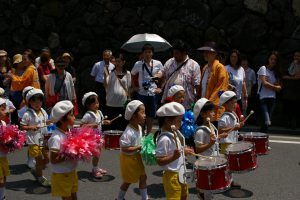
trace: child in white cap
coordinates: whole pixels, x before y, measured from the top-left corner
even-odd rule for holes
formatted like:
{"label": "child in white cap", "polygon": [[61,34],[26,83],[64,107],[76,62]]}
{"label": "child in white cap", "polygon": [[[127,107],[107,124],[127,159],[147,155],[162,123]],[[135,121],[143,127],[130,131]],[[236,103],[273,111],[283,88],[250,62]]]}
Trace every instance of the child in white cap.
{"label": "child in white cap", "polygon": [[5,91],[4,89],[0,87],[0,98],[1,98],[5,99],[6,103],[5,102],[6,106],[6,115],[7,113],[5,120],[6,123],[11,123],[11,113],[13,113],[16,109],[12,102],[9,99],[5,98]]}
{"label": "child in white cap", "polygon": [[[179,172],[180,168],[184,163],[184,158],[181,152],[182,146],[181,141],[177,135],[173,133],[171,126],[174,125],[179,130],[181,126],[181,122],[183,115],[185,111],[184,107],[180,104],[176,102],[172,102],[164,105],[157,110],[156,114],[158,118],[160,130],[155,133],[155,141],[157,137],[157,145],[156,152],[157,162],[159,166],[161,166],[164,171],[163,176],[163,183],[166,196],[167,200],[177,199],[186,200],[188,195],[188,185],[184,183],[179,182]],[[184,147],[185,153],[192,153],[192,150]]]}
{"label": "child in white cap", "polygon": [[[235,112],[237,104],[237,97],[235,92],[231,91],[225,91],[220,97],[219,105],[224,107],[225,111],[221,116],[218,122],[218,126],[220,141],[220,150],[221,154],[225,153],[226,149],[230,144],[239,142],[238,141],[238,134],[239,134],[238,130],[241,129],[244,124],[244,123],[239,121],[239,118]],[[240,185],[234,182],[232,182],[231,186],[234,187],[241,187]],[[235,128],[231,131],[230,131],[233,127]]]}
{"label": "child in white cap", "polygon": [[27,110],[28,108],[26,100],[26,96],[29,91],[35,88],[31,86],[28,86],[24,88],[22,92],[23,101],[20,106],[20,109],[16,112],[18,112],[18,117],[20,121]]}
{"label": "child in white cap", "polygon": [[[5,152],[0,151],[0,200],[5,199],[5,191],[6,177],[10,175],[9,165],[8,164],[7,153]],[[5,121],[3,121],[6,115],[6,100],[2,98],[0,98],[0,122],[2,126],[6,126],[6,125]]]}
{"label": "child in white cap", "polygon": [[146,117],[145,112],[145,107],[142,102],[137,100],[133,100],[127,104],[125,112],[125,119],[130,121],[127,126],[120,139],[120,149],[121,147],[120,161],[121,173],[123,181],[118,196],[115,200],[123,200],[128,188],[131,183],[135,183],[139,181],[139,187],[142,200],[148,200],[147,190],[147,186],[146,181],[147,177],[145,171],[141,156],[139,152],[141,150],[142,126],[145,122]]}
{"label": "child in white cap", "polygon": [[[206,156],[218,156],[218,150],[219,152],[217,139],[218,139],[216,127],[208,120],[213,119],[214,119],[215,115],[215,106],[212,102],[205,98],[200,98],[195,104],[193,111],[196,122],[198,126],[194,135],[194,140],[196,148],[196,153]],[[213,198],[213,194],[212,193],[208,191],[203,193],[200,192],[200,196],[205,200],[211,199]]]}
{"label": "child in white cap", "polygon": [[76,170],[77,165],[77,161],[66,160],[58,155],[62,144],[67,137],[66,132],[68,132],[69,128],[73,126],[75,121],[75,117],[73,113],[73,105],[71,101],[65,100],[56,103],[51,112],[51,121],[56,124],[57,128],[52,134],[48,142],[50,153],[50,161],[52,172],[51,181],[52,179],[52,195],[55,196],[60,197],[64,200],[77,200],[78,182],[78,178]]}
{"label": "child in white cap", "polygon": [[[89,126],[89,127],[93,128],[96,134],[100,134],[102,130],[102,124],[108,125],[111,124],[110,120],[104,120],[104,117],[102,113],[99,109],[99,104],[98,95],[94,92],[89,92],[83,95],[82,104],[83,105],[86,112],[81,120],[81,124],[85,126]],[[95,178],[102,178],[102,175],[107,173],[107,171],[98,167],[99,157],[93,157],[92,162],[93,167],[92,169],[92,173]]]}
{"label": "child in white cap", "polygon": [[20,123],[22,129],[27,131],[26,136],[26,141],[29,146],[28,151],[29,156],[36,159],[35,171],[33,170],[31,171],[36,178],[39,184],[43,186],[50,186],[50,182],[43,176],[43,170],[48,162],[49,162],[48,157],[48,152],[44,148],[43,139],[47,132],[48,115],[42,107],[44,96],[42,90],[38,89],[33,89],[28,92],[26,96],[26,100],[28,103],[28,108],[24,115],[23,115],[22,119]]}
{"label": "child in white cap", "polygon": [[185,91],[183,87],[179,85],[173,85],[168,91],[167,98],[165,99],[165,103],[174,102],[176,102],[182,104],[184,102],[185,96]]}

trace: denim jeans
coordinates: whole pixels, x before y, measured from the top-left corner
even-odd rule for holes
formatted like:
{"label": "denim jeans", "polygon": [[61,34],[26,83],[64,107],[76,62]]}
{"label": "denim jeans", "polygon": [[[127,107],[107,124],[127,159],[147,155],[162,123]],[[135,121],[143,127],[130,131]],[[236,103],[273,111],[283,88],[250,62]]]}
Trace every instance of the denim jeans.
{"label": "denim jeans", "polygon": [[266,133],[268,132],[268,126],[272,125],[271,124],[271,117],[275,107],[275,98],[262,98],[264,99],[260,99],[260,101],[261,111],[263,116],[263,120],[264,120],[261,126],[261,132]]}

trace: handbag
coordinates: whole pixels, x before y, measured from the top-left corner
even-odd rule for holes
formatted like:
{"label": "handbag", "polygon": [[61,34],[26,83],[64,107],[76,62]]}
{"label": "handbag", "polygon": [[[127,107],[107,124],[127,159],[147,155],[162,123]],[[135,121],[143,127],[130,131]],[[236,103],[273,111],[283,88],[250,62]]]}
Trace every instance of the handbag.
{"label": "handbag", "polygon": [[49,107],[53,107],[59,100],[60,96],[60,92],[64,83],[66,75],[64,75],[62,82],[59,88],[57,93],[54,95],[48,95],[45,101],[45,105],[49,108]]}

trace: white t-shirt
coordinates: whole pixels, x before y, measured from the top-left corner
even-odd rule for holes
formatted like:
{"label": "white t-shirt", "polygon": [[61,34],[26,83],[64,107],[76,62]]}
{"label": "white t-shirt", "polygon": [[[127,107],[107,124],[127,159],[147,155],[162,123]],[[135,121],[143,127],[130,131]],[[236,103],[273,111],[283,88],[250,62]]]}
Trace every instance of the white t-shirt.
{"label": "white t-shirt", "polygon": [[[119,79],[119,81],[114,71],[110,73],[108,79],[107,77],[108,86],[107,84],[106,97],[106,105],[112,107],[123,107],[127,99],[127,95],[126,92],[128,93],[129,89],[131,86],[131,75],[129,71],[127,71],[126,75],[123,76],[122,79]],[[124,89],[123,86],[125,87],[126,91]]]}
{"label": "white t-shirt", "polygon": [[104,117],[101,111],[99,110],[98,109],[96,113],[92,111],[88,111],[86,112],[81,120],[82,124],[98,124],[98,130],[101,131],[102,131],[102,123],[101,123],[104,118]]}
{"label": "white t-shirt", "polygon": [[[159,157],[170,156],[174,154],[174,150],[176,150],[177,149],[175,141],[173,135],[173,133],[167,132],[161,132],[159,136],[158,137],[156,151],[156,156]],[[166,165],[162,166],[163,170],[168,170],[176,172],[178,172],[180,168],[183,164],[184,162],[182,154],[179,158],[170,163]],[[181,145],[180,141],[177,136],[177,138],[178,148],[181,149]]]}
{"label": "white t-shirt", "polygon": [[270,89],[263,86],[259,76],[266,76],[267,81],[272,84],[275,84],[277,80],[275,76],[275,73],[264,66],[262,66],[257,73],[258,75],[258,91],[259,97],[260,99],[267,98],[276,98],[276,93],[275,91]]}
{"label": "white t-shirt", "polygon": [[41,112],[39,115],[32,109],[30,108],[29,107],[23,116],[21,121],[20,124],[26,126],[30,126],[35,125],[43,127],[44,128],[39,128],[39,129],[35,131],[29,130],[26,133],[26,141],[28,145],[43,145],[42,142],[43,135],[47,134],[47,125],[48,115],[44,109],[42,108],[41,107]]}
{"label": "white t-shirt", "polygon": [[[234,114],[230,112],[224,112],[220,118],[218,122],[218,127],[221,128],[232,128],[236,126],[239,122],[239,121],[238,117]],[[240,133],[236,130],[237,131],[233,131],[229,132],[227,137],[226,138],[222,138],[220,139],[220,143],[237,143],[238,141],[238,133]]]}
{"label": "white t-shirt", "polygon": [[[100,62],[95,63],[93,67],[90,75],[94,77],[95,77],[95,81],[98,82],[103,83],[104,81],[104,71],[105,63],[104,61],[100,61]],[[108,69],[109,73],[116,67],[111,63],[109,63]]]}
{"label": "white t-shirt", "polygon": [[246,82],[247,92],[249,96],[251,94],[251,90],[254,84],[255,86],[256,82],[256,75],[253,69],[252,69],[248,67],[247,69],[244,69],[246,77]]}
{"label": "white t-shirt", "polygon": [[[140,74],[139,75],[138,79],[139,83],[139,89],[138,93],[141,95],[148,96],[153,96],[155,95],[154,91],[157,87],[157,86],[153,81],[149,81],[151,80],[151,76],[150,75],[147,71],[147,69],[144,69],[143,65],[144,61],[137,61],[134,66],[131,72],[132,75]],[[146,62],[146,65],[149,71],[152,75],[152,77],[160,71],[160,70],[163,66],[161,62],[157,60],[152,59],[150,62],[150,67]],[[150,86],[148,90],[145,90],[143,86],[143,82],[150,82]]]}
{"label": "white t-shirt", "polygon": [[[194,141],[196,145],[196,148],[199,145],[205,144],[209,144],[210,143],[210,139],[211,129],[210,131],[209,127],[203,125],[203,126],[198,127],[194,135]],[[211,146],[211,147],[204,151],[205,152],[200,153],[201,155],[210,156],[214,156],[218,155],[218,150],[217,143]]]}
{"label": "white t-shirt", "polygon": [[245,72],[242,66],[237,69],[235,69],[229,65],[227,65],[225,66],[229,76],[229,80],[230,84],[234,85],[236,87],[236,91],[235,92],[237,95],[237,99],[240,100],[242,98],[242,94],[243,82],[244,81],[246,77]]}
{"label": "white t-shirt", "polygon": [[[0,151],[0,157],[2,158],[7,156],[7,153]],[[5,121],[1,120],[0,122],[2,126],[6,126],[6,125]]]}
{"label": "white t-shirt", "polygon": [[[61,145],[67,137],[66,134],[57,129],[52,133],[52,134],[49,140],[48,141],[48,146],[50,150],[50,154],[53,152],[51,151],[58,152],[59,152],[61,148]],[[51,168],[53,173],[67,173],[72,171],[76,169],[77,165],[77,161],[73,161],[67,160],[56,164],[52,164],[50,161]]]}
{"label": "white t-shirt", "polygon": [[201,81],[201,97],[205,97],[207,85],[209,74],[211,70],[211,67],[207,67],[207,68],[204,73]]}
{"label": "white t-shirt", "polygon": [[[129,125],[128,125],[123,133],[120,138],[120,147],[134,147],[139,146],[141,145],[142,133],[142,128],[143,127],[139,126],[139,130],[137,130],[133,128]],[[138,152],[132,152],[130,153],[126,152],[122,152],[122,148],[120,151],[125,154],[129,155],[133,155],[137,153]]]}

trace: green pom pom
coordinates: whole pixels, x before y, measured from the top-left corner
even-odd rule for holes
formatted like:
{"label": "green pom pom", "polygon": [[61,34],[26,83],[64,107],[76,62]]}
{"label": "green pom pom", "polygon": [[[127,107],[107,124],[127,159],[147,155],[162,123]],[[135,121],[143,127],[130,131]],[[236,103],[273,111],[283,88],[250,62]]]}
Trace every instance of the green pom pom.
{"label": "green pom pom", "polygon": [[195,104],[196,103],[192,103],[190,109],[192,112],[194,110]]}
{"label": "green pom pom", "polygon": [[153,139],[153,134],[148,134],[148,135],[143,137],[141,142],[142,146],[141,154],[142,158],[144,161],[146,165],[156,165],[157,163],[155,152],[156,146]]}

